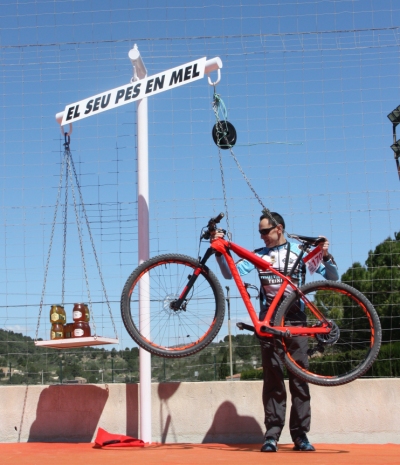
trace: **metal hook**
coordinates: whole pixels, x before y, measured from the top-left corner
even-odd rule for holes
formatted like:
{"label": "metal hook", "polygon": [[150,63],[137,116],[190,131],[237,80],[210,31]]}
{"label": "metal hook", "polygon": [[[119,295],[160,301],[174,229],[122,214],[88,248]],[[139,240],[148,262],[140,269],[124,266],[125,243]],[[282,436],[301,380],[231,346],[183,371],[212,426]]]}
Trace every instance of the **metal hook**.
{"label": "metal hook", "polygon": [[211,81],[209,73],[208,76],[208,82],[210,86],[214,86],[214,87],[220,82],[221,78],[221,73],[219,68],[218,67],[217,74],[217,81],[213,82]]}
{"label": "metal hook", "polygon": [[70,141],[70,137],[69,133],[64,133],[64,140],[65,140],[64,144],[63,144],[66,150],[69,150]]}
{"label": "metal hook", "polygon": [[64,137],[66,135],[70,136],[72,134],[73,126],[72,128],[72,123],[69,123],[69,131],[68,133],[64,132],[63,126],[61,124],[60,127],[61,133]]}

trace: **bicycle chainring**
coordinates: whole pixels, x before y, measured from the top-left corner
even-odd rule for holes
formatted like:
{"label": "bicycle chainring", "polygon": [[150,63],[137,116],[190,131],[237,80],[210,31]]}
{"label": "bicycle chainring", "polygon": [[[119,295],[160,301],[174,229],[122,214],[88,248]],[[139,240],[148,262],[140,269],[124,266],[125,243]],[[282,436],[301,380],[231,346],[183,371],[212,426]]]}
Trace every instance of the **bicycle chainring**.
{"label": "bicycle chainring", "polygon": [[316,334],[315,336],[319,344],[323,346],[328,345],[332,345],[336,343],[339,340],[340,336],[340,330],[336,323],[330,320],[329,323],[331,326],[331,330],[329,333],[325,334]]}

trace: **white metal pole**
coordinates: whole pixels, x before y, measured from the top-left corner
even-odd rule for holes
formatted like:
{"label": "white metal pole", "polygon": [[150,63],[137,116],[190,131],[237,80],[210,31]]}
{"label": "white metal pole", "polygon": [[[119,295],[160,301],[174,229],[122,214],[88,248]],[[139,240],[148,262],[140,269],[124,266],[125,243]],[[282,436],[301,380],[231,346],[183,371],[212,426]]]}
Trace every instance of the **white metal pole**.
{"label": "white metal pole", "polygon": [[230,377],[232,381],[233,379],[233,366],[232,347],[231,328],[230,307],[230,289],[227,285],[226,287],[227,293],[226,303],[227,301],[228,315],[228,331],[229,355],[230,373]]}
{"label": "white metal pole", "polygon": [[[138,242],[139,264],[149,259],[149,192],[148,169],[148,105],[147,98],[137,101],[137,152],[138,162],[137,166],[138,170]],[[139,351],[140,401],[140,438],[146,443],[152,443],[151,402],[151,354],[140,347]],[[150,325],[149,284],[148,280],[141,278],[139,285],[139,324],[140,330],[144,337],[150,338]],[[141,79],[147,76],[147,71],[140,56],[140,53],[136,46],[128,53],[134,67],[134,81]]]}
{"label": "white metal pole", "polygon": [[[138,236],[139,264],[149,259],[149,198],[148,175],[148,115],[147,98],[138,101],[137,106],[138,174]],[[146,443],[152,443],[151,409],[151,354],[147,351],[141,348],[139,350],[140,374],[140,438]],[[150,327],[149,284],[148,280],[141,279],[139,291],[140,319],[140,330],[143,336],[150,339]]]}

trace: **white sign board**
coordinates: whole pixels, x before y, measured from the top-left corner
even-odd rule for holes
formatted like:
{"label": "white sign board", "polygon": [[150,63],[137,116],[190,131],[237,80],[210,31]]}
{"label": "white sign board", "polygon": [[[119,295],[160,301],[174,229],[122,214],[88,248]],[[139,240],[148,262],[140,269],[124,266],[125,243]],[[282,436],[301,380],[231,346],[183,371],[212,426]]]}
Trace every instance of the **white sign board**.
{"label": "white sign board", "polygon": [[314,274],[316,272],[320,265],[323,259],[323,251],[321,247],[316,247],[313,251],[308,254],[303,260],[305,263],[310,273],[310,274]]}
{"label": "white sign board", "polygon": [[65,106],[61,126],[69,124],[90,116],[142,99],[203,78],[205,69],[206,57],[204,57],[180,66],[146,78],[122,86]]}

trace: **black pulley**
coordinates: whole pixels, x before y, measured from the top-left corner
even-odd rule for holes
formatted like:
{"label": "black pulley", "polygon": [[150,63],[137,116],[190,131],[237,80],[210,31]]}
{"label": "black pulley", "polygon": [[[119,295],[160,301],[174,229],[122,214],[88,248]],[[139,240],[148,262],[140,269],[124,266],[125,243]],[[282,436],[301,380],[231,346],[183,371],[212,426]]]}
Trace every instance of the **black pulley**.
{"label": "black pulley", "polygon": [[215,144],[222,149],[228,149],[234,146],[236,142],[237,138],[237,134],[235,129],[233,125],[229,122],[225,120],[216,123],[212,130],[212,136]]}

